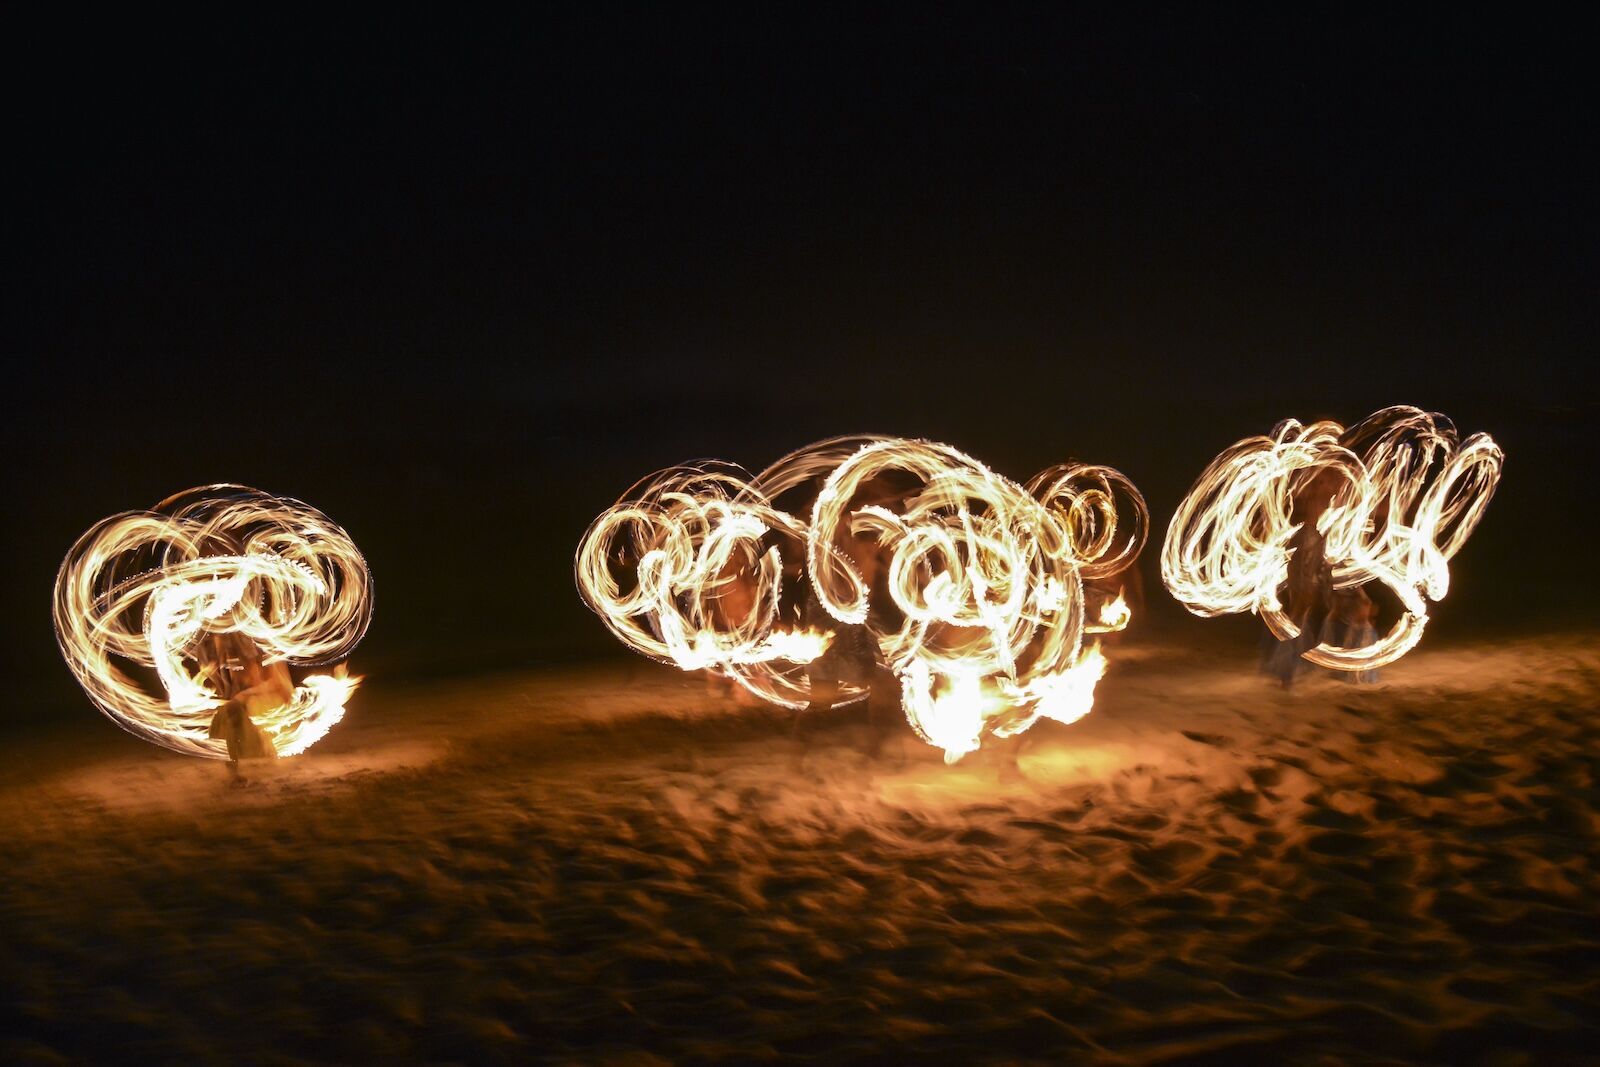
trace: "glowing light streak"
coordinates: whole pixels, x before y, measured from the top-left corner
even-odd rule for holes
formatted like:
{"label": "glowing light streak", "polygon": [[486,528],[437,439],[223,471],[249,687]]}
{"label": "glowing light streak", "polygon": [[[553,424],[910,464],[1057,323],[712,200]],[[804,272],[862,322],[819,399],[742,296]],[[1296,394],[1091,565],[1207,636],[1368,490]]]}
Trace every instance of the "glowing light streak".
{"label": "glowing light streak", "polygon": [[1301,654],[1312,663],[1346,672],[1373,669],[1398,659],[1418,643],[1427,620],[1426,600],[1440,600],[1449,589],[1448,563],[1481,519],[1498,483],[1504,454],[1486,433],[1460,441],[1448,418],[1407,406],[1382,409],[1348,430],[1336,423],[1284,421],[1268,436],[1249,437],[1227,448],[1208,466],[1180,504],[1166,533],[1161,560],[1163,581],[1170,592],[1194,614],[1209,616],[1249,611],[1257,613],[1280,641],[1297,637],[1301,628],[1285,611],[1277,592],[1286,582],[1301,510],[1314,516],[1333,589],[1349,589],[1375,581],[1392,590],[1405,610],[1389,632],[1361,649],[1320,643]]}
{"label": "glowing light streak", "polygon": [[[778,625],[778,608],[783,586],[783,563],[777,540],[803,538],[803,523],[775,507],[744,470],[724,464],[709,463],[665,469],[637,483],[613,506],[596,519],[582,538],[575,559],[575,581],[586,603],[625,645],[651,658],[687,669],[709,669],[727,675],[768,701],[795,709],[808,701],[803,665],[821,655],[831,635],[803,630],[785,630]],[[633,580],[626,589],[618,576]]]}
{"label": "glowing light streak", "polygon": [[1123,592],[1119,590],[1118,594],[1114,599],[1103,604],[1098,615],[1097,622],[1085,626],[1086,632],[1096,633],[1117,632],[1124,630],[1131,619],[1131,611],[1126,602]]}
{"label": "glowing light streak", "polygon": [[[55,585],[54,622],[62,654],[92,702],[114,722],[138,736],[181,753],[226,759],[226,745],[207,736],[213,712],[224,702],[218,693],[222,664],[209,660],[207,636],[238,634],[256,648],[263,664],[324,665],[345,659],[364,634],[372,611],[371,580],[365,561],[345,531],[308,504],[240,486],[214,485],[176,494],[149,511],[117,514],[95,525],[78,540],[61,565]],[[265,731],[279,755],[295,755],[310,747],[338,722],[360,679],[344,675],[342,662],[332,673],[308,675],[283,699],[248,690],[243,696],[250,716]],[[128,667],[152,672],[162,691],[159,696]]]}
{"label": "glowing light streak", "polygon": [[[949,446],[924,441],[860,436],[831,439],[792,453],[754,477],[721,463],[676,467],[644,479],[592,524],[576,551],[575,577],[582,598],[626,645],[661,661],[726,673],[774,704],[803,708],[810,695],[802,658],[788,650],[794,634],[779,627],[784,577],[801,563],[817,603],[842,626],[866,625],[901,684],[903,709],[916,734],[954,759],[978,747],[985,731],[1009,737],[1046,716],[1070,723],[1088,713],[1106,661],[1097,648],[1083,649],[1083,634],[1124,628],[1130,614],[1121,595],[1087,622],[1083,581],[1111,578],[1135,561],[1147,535],[1148,514],[1139,492],[1115,469],[1080,464],[1052,468],[1020,486]],[[887,602],[874,611],[871,584],[857,566],[862,551],[874,554]],[[790,497],[811,505],[808,521],[774,504]],[[860,699],[862,686],[841,685],[842,700]]]}

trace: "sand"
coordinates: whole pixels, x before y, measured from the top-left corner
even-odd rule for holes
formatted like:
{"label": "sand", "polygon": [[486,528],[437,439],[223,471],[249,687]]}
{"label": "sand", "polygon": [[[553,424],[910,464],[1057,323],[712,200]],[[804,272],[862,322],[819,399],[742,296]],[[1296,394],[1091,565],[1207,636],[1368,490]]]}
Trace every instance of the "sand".
{"label": "sand", "polygon": [[174,757],[125,737],[90,711],[48,735],[13,739],[0,764],[1,1061],[668,1063],[701,1061],[1199,1063],[1572,1063],[1600,1053],[1600,930],[1595,908],[1600,640],[1582,633],[1477,645],[1428,643],[1369,688],[1312,677],[1286,695],[1252,672],[1251,648],[1186,649],[1135,640],[1117,649],[1094,714],[1074,726],[1041,725],[1018,751],[985,752],[953,767],[903,731],[872,761],[856,713],[836,711],[796,744],[782,715],[709,694],[700,680],[646,663],[407,686],[374,680],[355,697],[348,720],[313,751],[235,789],[221,765]]}

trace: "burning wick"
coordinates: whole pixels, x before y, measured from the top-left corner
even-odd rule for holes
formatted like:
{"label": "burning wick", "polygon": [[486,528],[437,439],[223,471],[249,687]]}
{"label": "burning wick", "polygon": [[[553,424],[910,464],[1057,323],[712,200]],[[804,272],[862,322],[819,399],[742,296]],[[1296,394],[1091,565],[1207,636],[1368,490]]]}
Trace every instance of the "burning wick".
{"label": "burning wick", "polygon": [[[127,512],[100,521],[79,539],[60,566],[55,586],[54,621],[61,652],[93,703],[113,721],[141,738],[182,753],[220,759],[228,757],[225,744],[208,736],[212,717],[237,679],[276,664],[317,665],[343,661],[364,635],[372,611],[371,580],[365,561],[345,531],[305,503],[239,486],[213,485],[176,494],[147,512]],[[249,714],[280,756],[298,755],[320,739],[343,717],[345,703],[362,679],[345,676],[342,663],[332,673],[307,675],[298,685],[283,683],[281,698],[270,698],[268,685],[251,694]],[[158,697],[117,665],[117,660],[153,671],[165,692]]]}
{"label": "burning wick", "polygon": [[1086,632],[1098,633],[1123,631],[1131,619],[1131,611],[1126,603],[1123,590],[1119,589],[1117,596],[1112,600],[1103,604],[1100,610],[1097,623],[1085,625]]}
{"label": "burning wick", "polygon": [[1297,532],[1303,545],[1317,544],[1301,527],[1313,523],[1334,590],[1353,589],[1375,581],[1394,591],[1405,611],[1388,634],[1361,648],[1345,648],[1322,642],[1302,653],[1304,659],[1327,668],[1353,672],[1377,668],[1400,658],[1419,641],[1427,619],[1425,599],[1440,601],[1449,589],[1448,561],[1460,549],[1482,517],[1498,483],[1504,456],[1490,436],[1478,433],[1458,443],[1456,429],[1445,416],[1399,405],[1378,411],[1349,430],[1330,420],[1307,425],[1287,419],[1269,436],[1246,438],[1227,449],[1206,468],[1179,506],[1168,529],[1162,553],[1162,576],[1167,589],[1194,614],[1208,616],[1249,611],[1258,613],[1280,641],[1298,637],[1301,627],[1285,611],[1277,593],[1287,578]]}
{"label": "burning wick", "polygon": [[[723,463],[672,468],[646,478],[592,524],[576,551],[576,580],[584,600],[626,645],[661,661],[724,673],[773,703],[799,709],[810,699],[804,665],[826,648],[782,627],[784,577],[796,573],[826,614],[842,626],[865,626],[902,686],[902,707],[916,734],[954,760],[980,746],[983,735],[1014,736],[1044,716],[1071,723],[1089,712],[1106,661],[1097,646],[1083,649],[1083,635],[1123,629],[1130,615],[1121,593],[1088,622],[1083,583],[1109,580],[1135,561],[1147,534],[1148,514],[1142,497],[1125,476],[1107,466],[1060,465],[1019,486],[950,446],[922,441],[864,436],[828,440],[790,454],[753,478]],[[812,500],[809,522],[773,503],[796,494]],[[842,700],[861,699],[865,687],[845,685]],[[869,555],[877,583],[861,569]],[[874,611],[874,587],[887,603]]]}

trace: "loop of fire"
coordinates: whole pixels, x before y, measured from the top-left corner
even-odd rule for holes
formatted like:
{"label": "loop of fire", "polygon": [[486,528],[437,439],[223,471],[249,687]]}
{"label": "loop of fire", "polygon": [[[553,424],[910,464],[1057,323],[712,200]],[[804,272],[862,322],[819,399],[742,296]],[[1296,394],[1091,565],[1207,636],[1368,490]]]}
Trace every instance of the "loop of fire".
{"label": "loop of fire", "polygon": [[815,677],[839,678],[837,703],[861,700],[868,688],[844,671],[818,669],[861,644],[898,678],[903,711],[917,735],[954,761],[978,748],[985,736],[1014,736],[1044,717],[1070,724],[1088,713],[1105,666],[1097,635],[1125,628],[1130,614],[1117,579],[1134,563],[1147,537],[1148,513],[1142,495],[1124,475],[1109,467],[1081,464],[1055,466],[1020,486],[946,444],[857,435],[832,439],[795,451],[755,476],[727,463],[703,462],[666,469],[641,480],[589,527],[576,552],[575,577],[582,598],[625,645],[660,662],[724,674],[770,703],[798,710],[808,706]]}
{"label": "loop of fire", "polygon": [[[1242,439],[1215,458],[1186,495],[1169,525],[1160,560],[1165,587],[1194,614],[1204,616],[1256,612],[1279,641],[1306,640],[1303,660],[1345,673],[1369,670],[1397,660],[1418,643],[1427,620],[1426,600],[1442,600],[1449,588],[1449,563],[1480,521],[1497,486],[1505,457],[1491,437],[1481,432],[1459,442],[1455,427],[1444,415],[1396,405],[1376,412],[1348,430],[1334,421],[1280,423],[1271,435]],[[1360,647],[1340,647],[1303,633],[1314,599],[1341,596],[1394,600],[1398,618],[1386,633]]]}
{"label": "loop of fire", "polygon": [[[181,753],[219,759],[230,756],[226,737],[245,730],[264,756],[292,756],[307,750],[339,722],[360,678],[348,676],[344,661],[363,637],[372,613],[371,579],[366,562],[347,533],[320,511],[301,502],[241,486],[215,485],[181,492],[149,510],[117,514],[96,524],[75,543],[60,568],[55,585],[54,620],[61,653],[94,704],[117,724],[146,740]],[[329,668],[292,677],[289,669]]]}

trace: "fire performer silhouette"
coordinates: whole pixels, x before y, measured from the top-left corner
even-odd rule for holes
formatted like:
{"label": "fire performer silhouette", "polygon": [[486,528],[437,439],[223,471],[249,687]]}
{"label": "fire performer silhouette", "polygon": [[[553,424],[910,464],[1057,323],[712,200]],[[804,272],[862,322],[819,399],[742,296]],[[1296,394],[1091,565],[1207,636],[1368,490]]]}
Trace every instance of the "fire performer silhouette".
{"label": "fire performer silhouette", "polygon": [[1296,637],[1275,641],[1265,668],[1287,691],[1303,666],[1302,653],[1318,644],[1330,612],[1332,597],[1332,569],[1327,559],[1325,536],[1318,530],[1318,522],[1327,510],[1339,483],[1336,475],[1328,471],[1317,471],[1293,498],[1292,518],[1300,524],[1289,542],[1290,555],[1284,593],[1284,611],[1300,630]]}
{"label": "fire performer silhouette", "polygon": [[[888,733],[893,729],[898,703],[898,682],[884,660],[877,638],[866,623],[843,623],[830,615],[819,600],[815,587],[808,583],[804,612],[805,625],[820,632],[831,631],[834,637],[822,654],[807,664],[810,702],[794,716],[792,734],[800,739],[802,719],[830,711],[838,699],[841,684],[851,684],[868,689],[867,705],[870,733],[868,755],[876,758]],[[834,547],[854,567],[868,589],[877,588],[882,570],[881,548],[874,538],[841,535]],[[887,598],[878,597],[876,603],[883,603]]]}
{"label": "fire performer silhouette", "polygon": [[241,760],[278,759],[278,753],[269,735],[255,720],[252,711],[269,712],[292,700],[294,686],[286,665],[280,660],[268,664],[249,637],[237,632],[207,634],[200,643],[200,657],[215,673],[214,684],[216,691],[225,701],[212,718],[208,732],[208,738],[224,741],[227,747],[230,773],[234,781],[241,784],[245,781],[241,769]]}

